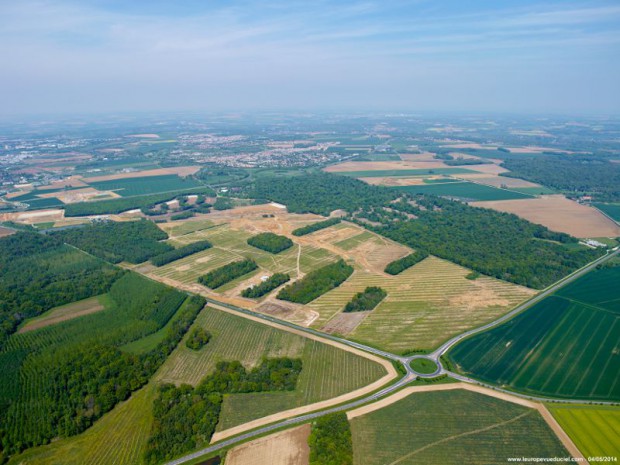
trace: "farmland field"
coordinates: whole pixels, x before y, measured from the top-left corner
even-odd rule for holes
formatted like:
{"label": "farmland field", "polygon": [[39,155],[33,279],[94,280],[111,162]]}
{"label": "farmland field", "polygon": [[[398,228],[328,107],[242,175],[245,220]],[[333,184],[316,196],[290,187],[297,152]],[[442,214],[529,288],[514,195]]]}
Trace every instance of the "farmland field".
{"label": "farmland field", "polygon": [[354,171],[347,171],[339,172],[336,174],[359,178],[364,177],[380,177],[403,176],[415,176],[440,175],[451,175],[460,174],[475,173],[475,169],[444,167],[435,167],[437,168],[419,169],[406,169],[384,170]]}
{"label": "farmland field", "polygon": [[226,456],[226,465],[232,465],[307,465],[309,460],[309,447],[307,441],[310,431],[310,425],[306,424],[293,428],[272,434],[235,447],[228,452]]}
{"label": "farmland field", "polygon": [[616,221],[616,222],[620,222],[620,204],[595,203],[594,206]]}
{"label": "farmland field", "polygon": [[117,179],[102,181],[89,182],[90,185],[100,191],[113,191],[124,197],[152,194],[164,192],[179,191],[203,186],[195,180],[182,178],[176,175],[164,175],[162,176],[150,176],[139,178],[131,178]]}
{"label": "farmland field", "polygon": [[507,402],[481,394],[462,390],[415,393],[384,408],[352,419],[351,426],[353,439],[354,461],[355,465],[392,464],[424,464],[429,465],[470,464],[494,464],[505,463],[508,457],[547,457],[566,456],[567,452],[536,410]]}
{"label": "farmland field", "polygon": [[201,351],[193,351],[180,344],[156,377],[161,382],[187,383],[195,385],[214,368],[218,361],[239,360],[247,367],[253,367],[259,364],[263,357],[301,357],[304,364],[297,389],[291,392],[236,394],[226,396],[218,428],[223,429],[270,414],[337,396],[374,382],[385,374],[383,368],[370,360],[336,348],[214,309],[207,309],[200,314],[196,322],[212,334],[212,339]]}
{"label": "farmland field", "polygon": [[620,458],[620,443],[618,439],[620,435],[620,409],[616,407],[594,406],[552,406],[549,409],[558,422],[585,456],[612,457]]}
{"label": "farmland field", "polygon": [[96,296],[51,309],[43,315],[30,319],[20,328],[19,333],[27,332],[57,323],[99,311],[104,310],[104,306],[100,303],[100,296]]}
{"label": "farmland field", "polygon": [[457,345],[449,354],[460,370],[484,380],[526,392],[561,397],[595,400],[620,400],[620,349],[618,335],[620,328],[620,266],[593,271],[540,302],[503,325],[472,337]]}
{"label": "farmland field", "polygon": [[531,195],[522,193],[469,182],[459,182],[457,183],[449,183],[420,185],[402,186],[392,188],[413,194],[427,194],[457,198],[465,200],[480,201],[523,199],[534,198]]}
{"label": "farmland field", "polygon": [[357,269],[345,283],[310,303],[309,307],[321,315],[312,325],[320,329],[336,318],[353,295],[369,286],[378,286],[386,290],[388,295],[362,322],[348,337],[392,351],[399,352],[417,348],[429,349],[436,346],[448,337],[496,318],[520,302],[531,296],[534,292],[526,288],[487,277],[481,277],[473,281],[465,278],[471,271],[436,257],[429,257],[414,266],[395,276],[370,272]]}

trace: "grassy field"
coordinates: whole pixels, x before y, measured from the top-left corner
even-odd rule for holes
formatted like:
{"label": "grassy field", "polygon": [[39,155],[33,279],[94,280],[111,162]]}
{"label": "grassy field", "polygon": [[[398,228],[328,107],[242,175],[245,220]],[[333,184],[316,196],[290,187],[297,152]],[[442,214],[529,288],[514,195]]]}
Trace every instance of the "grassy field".
{"label": "grassy field", "polygon": [[183,178],[173,174],[174,175],[148,176],[140,178],[128,178],[94,182],[90,182],[89,185],[101,191],[113,191],[124,197],[143,195],[174,191],[178,191],[203,186],[195,180]]}
{"label": "grassy field", "polygon": [[208,229],[215,226],[213,222],[209,220],[189,220],[191,221],[186,221],[180,224],[165,224],[159,225],[171,236],[180,236],[203,230]]}
{"label": "grassy field", "polygon": [[152,403],[156,394],[155,387],[152,383],[133,394],[131,398],[117,406],[85,432],[77,436],[57,441],[45,446],[32,449],[14,458],[8,463],[27,465],[31,464],[44,465],[81,465],[87,463],[91,465],[107,465],[112,463],[116,465],[133,465],[141,463],[143,451],[149,436],[152,422]]}
{"label": "grassy field", "polygon": [[480,201],[522,199],[533,198],[532,195],[514,191],[515,190],[507,190],[485,185],[468,182],[449,183],[420,185],[402,186],[392,188],[414,194],[427,194],[457,198],[465,200]]}
{"label": "grassy field", "polygon": [[103,303],[106,299],[100,298],[103,296],[97,296],[85,299],[60,306],[54,308],[37,317],[29,319],[20,327],[19,332],[26,332],[82,316],[99,311],[104,309]]}
{"label": "grassy field", "polygon": [[475,173],[476,171],[472,169],[462,168],[433,168],[429,169],[406,169],[384,170],[347,171],[337,172],[337,174],[347,176],[359,178],[362,177],[379,177],[402,176],[417,176],[436,175],[440,174],[444,175],[467,174]]}
{"label": "grassy field", "polygon": [[620,423],[620,408],[616,407],[594,406],[556,406],[550,405],[549,409],[558,422],[580,450],[584,456],[607,457],[614,457],[620,459]]}
{"label": "grassy field", "polygon": [[620,349],[618,335],[620,328],[620,267],[593,271],[562,289],[501,326],[466,340],[455,347],[449,355],[462,371],[484,380],[528,392],[561,397],[597,400],[620,400]]}
{"label": "grassy field", "polygon": [[613,219],[617,222],[620,222],[620,204],[596,203],[595,202],[594,206]]}
{"label": "grassy field", "polygon": [[[253,235],[246,231],[231,228],[227,225],[222,225],[189,233],[175,238],[175,242],[183,245],[200,240],[208,240],[213,244],[213,248],[181,259],[159,268],[153,272],[157,276],[165,277],[186,284],[196,282],[198,277],[214,269],[236,260],[247,258],[254,259],[262,270],[271,273],[280,272],[290,274],[293,279],[297,276],[297,260],[299,249],[297,244],[287,250],[275,255],[248,245],[246,240]],[[325,250],[310,246],[303,246],[299,261],[300,270],[305,273],[337,259],[335,255]],[[217,292],[225,292],[242,282],[243,278],[219,288]]]}
{"label": "grassy field", "polygon": [[363,321],[349,336],[355,339],[392,351],[399,352],[415,349],[431,349],[452,335],[494,319],[533,294],[531,290],[491,278],[481,277],[474,281],[465,278],[471,271],[435,257],[430,257],[396,276],[374,273],[357,269],[345,283],[310,303],[309,307],[320,315],[312,327],[321,328],[330,320],[338,315],[355,293],[363,291],[367,286],[378,286],[386,290],[388,295]]}
{"label": "grassy field", "polygon": [[567,452],[536,410],[517,405],[476,393],[459,390],[413,394],[387,407],[351,420],[355,465],[401,464],[450,465],[498,464],[506,463],[508,457],[545,457],[566,456]]}

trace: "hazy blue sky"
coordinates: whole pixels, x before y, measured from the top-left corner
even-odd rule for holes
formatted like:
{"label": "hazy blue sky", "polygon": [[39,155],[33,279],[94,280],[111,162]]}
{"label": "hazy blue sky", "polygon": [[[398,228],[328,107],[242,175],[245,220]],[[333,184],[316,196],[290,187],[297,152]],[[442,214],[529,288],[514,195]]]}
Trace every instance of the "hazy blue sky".
{"label": "hazy blue sky", "polygon": [[484,111],[550,113],[620,113],[620,1],[598,1],[453,0],[309,1],[283,0],[249,1],[119,0],[62,0],[56,1],[0,0],[0,114],[43,112],[93,112],[163,110],[235,111],[240,110],[317,110]]}

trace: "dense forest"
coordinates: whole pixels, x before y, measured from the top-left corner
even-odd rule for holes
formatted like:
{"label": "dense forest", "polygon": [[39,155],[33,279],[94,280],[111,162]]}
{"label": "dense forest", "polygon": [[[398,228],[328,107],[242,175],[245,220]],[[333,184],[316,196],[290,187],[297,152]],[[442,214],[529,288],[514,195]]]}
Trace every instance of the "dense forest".
{"label": "dense forest", "polygon": [[271,253],[276,254],[288,249],[293,246],[293,241],[287,237],[268,232],[260,233],[248,239],[247,243],[252,246]]}
{"label": "dense forest", "polygon": [[153,209],[155,205],[175,199],[181,195],[196,194],[200,194],[210,196],[215,196],[215,192],[211,189],[206,187],[198,187],[182,192],[153,194],[96,201],[82,202],[64,205],[65,216],[69,217],[78,216],[94,215],[117,214],[128,210],[137,209],[144,209],[148,210]]}
{"label": "dense forest", "polygon": [[347,303],[343,311],[346,313],[350,312],[369,311],[375,308],[387,295],[386,291],[379,287],[373,286],[368,287],[362,292],[355,294],[351,301]]}
{"label": "dense forest", "polygon": [[316,222],[296,229],[291,232],[295,236],[303,236],[310,233],[333,226],[341,222],[341,218],[332,218],[327,220]]}
{"label": "dense forest", "polygon": [[286,205],[289,212],[296,213],[313,213],[328,216],[333,210],[342,209],[352,213],[360,208],[372,205],[388,203],[399,196],[398,192],[376,186],[372,186],[352,178],[324,173],[286,178],[263,178],[257,179],[254,194],[259,198],[266,198]]}
{"label": "dense forest", "polygon": [[591,195],[594,200],[604,202],[615,202],[620,201],[620,165],[603,159],[578,155],[568,155],[566,156],[542,156],[522,159],[512,158],[505,161],[502,165],[511,172],[501,174],[505,176],[520,178],[547,186],[561,191],[571,196]]}
{"label": "dense forest", "polygon": [[115,281],[122,275],[123,271],[107,264],[98,259],[63,244],[59,239],[31,232],[19,232],[0,239],[0,349],[10,334],[14,332],[22,320],[39,315],[51,308],[107,292]]}
{"label": "dense forest", "polygon": [[203,328],[199,326],[197,326],[192,329],[187,338],[185,342],[186,346],[190,349],[195,350],[199,350],[203,347],[209,342],[211,338],[211,334]]}
{"label": "dense forest", "polygon": [[300,359],[279,358],[265,360],[257,367],[248,372],[239,361],[218,362],[214,372],[205,377],[195,388],[188,385],[175,386],[171,384],[160,385],[158,398],[154,401],[153,412],[155,419],[153,430],[149,439],[145,459],[146,463],[153,464],[173,458],[183,453],[195,449],[198,445],[208,443],[218,422],[223,394],[294,390],[303,364]]}
{"label": "dense forest", "polygon": [[227,283],[236,279],[257,269],[258,265],[251,259],[242,260],[233,262],[211,271],[205,275],[199,277],[198,282],[212,289],[215,289],[222,286]]}
{"label": "dense forest", "polygon": [[[189,297],[183,293],[130,272],[126,272],[114,282],[106,296],[105,310],[21,334],[13,334],[0,352],[0,419],[1,454],[7,456],[29,447],[45,444],[57,437],[68,436],[82,432],[118,403],[145,384],[179,342],[205,303],[201,297]],[[167,326],[165,338],[148,352],[138,354],[122,352],[123,345],[151,334]]]}
{"label": "dense forest", "polygon": [[204,250],[211,248],[212,244],[206,240],[202,240],[171,250],[155,256],[150,259],[152,264],[159,267],[174,261]]}
{"label": "dense forest", "polygon": [[282,273],[275,273],[266,280],[254,286],[244,289],[241,294],[243,297],[250,298],[259,298],[276,288],[290,280],[290,275]]}
{"label": "dense forest", "polygon": [[81,227],[67,229],[50,233],[50,235],[100,258],[113,263],[124,261],[132,263],[141,263],[154,256],[174,250],[172,246],[159,241],[169,238],[167,234],[156,226],[153,222],[145,220],[118,222],[99,222]]}
{"label": "dense forest", "polygon": [[339,286],[343,282],[353,273],[354,269],[343,260],[340,260],[336,262],[315,270],[309,273],[301,279],[288,285],[279,291],[277,298],[283,300],[299,303],[306,304],[332,289]]}
{"label": "dense forest", "polygon": [[[604,251],[567,247],[563,244],[577,242],[575,238],[565,234],[553,232],[542,226],[533,224],[514,215],[470,206],[466,204],[432,196],[408,196],[387,188],[371,186],[355,179],[325,174],[288,178],[272,178],[261,186],[261,193],[274,201],[287,205],[293,205],[293,211],[321,213],[338,208],[350,210],[350,219],[369,229],[415,249],[424,251],[488,275],[538,289],[544,288],[601,255]],[[333,185],[339,186],[339,195],[333,196],[327,187]],[[352,198],[356,198],[353,210],[347,200]],[[315,182],[318,189],[312,189]]]}
{"label": "dense forest", "polygon": [[385,267],[384,271],[389,274],[396,275],[411,267],[426,258],[429,254],[423,251],[418,250],[406,256],[391,262]]}
{"label": "dense forest", "polygon": [[346,413],[333,413],[318,418],[312,425],[311,431],[308,441],[310,449],[309,465],[353,465],[353,454],[352,437],[349,423],[347,418]]}

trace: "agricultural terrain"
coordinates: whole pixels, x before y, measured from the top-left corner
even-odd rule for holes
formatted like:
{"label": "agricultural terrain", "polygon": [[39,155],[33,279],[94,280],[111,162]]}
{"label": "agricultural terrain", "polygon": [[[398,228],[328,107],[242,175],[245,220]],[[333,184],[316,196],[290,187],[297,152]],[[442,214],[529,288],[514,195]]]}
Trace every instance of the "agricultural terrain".
{"label": "agricultural terrain", "polygon": [[620,435],[620,411],[617,407],[576,405],[572,406],[559,406],[551,405],[549,409],[560,425],[571,438],[575,444],[585,456],[600,457],[620,457],[620,444],[617,439]]}
{"label": "agricultural terrain", "polygon": [[383,464],[416,464],[421,463],[433,465],[496,463],[505,463],[508,457],[559,457],[568,455],[566,450],[536,410],[465,390],[448,390],[444,391],[415,393],[384,408],[350,419],[353,438],[354,464],[364,465]]}
{"label": "agricultural terrain", "polygon": [[301,426],[276,433],[270,435],[233,448],[226,454],[226,465],[232,465],[308,465],[309,459],[309,449],[307,441],[310,430],[310,425],[306,424]]}
{"label": "agricultural terrain", "polygon": [[596,400],[620,401],[620,351],[618,335],[620,328],[620,267],[608,267],[588,273],[504,324],[461,342],[448,353],[460,370],[478,378],[514,389],[547,396]]}

